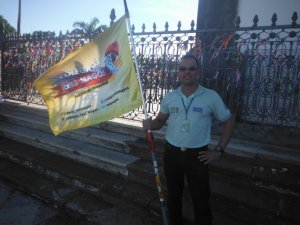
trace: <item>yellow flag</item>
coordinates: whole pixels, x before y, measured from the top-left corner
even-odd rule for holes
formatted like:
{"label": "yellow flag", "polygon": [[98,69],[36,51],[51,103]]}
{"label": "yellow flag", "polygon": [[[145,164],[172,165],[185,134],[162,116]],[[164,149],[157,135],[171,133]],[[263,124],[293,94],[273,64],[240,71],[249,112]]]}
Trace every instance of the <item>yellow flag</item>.
{"label": "yellow flag", "polygon": [[48,108],[49,120],[50,126],[54,134],[57,135],[64,131],[85,127],[109,120],[116,117],[133,110],[142,105],[141,95],[128,41],[126,22],[125,16],[123,16],[108,29],[96,38],[69,55],[62,61],[55,65],[37,78],[34,83],[34,87],[39,91]]}

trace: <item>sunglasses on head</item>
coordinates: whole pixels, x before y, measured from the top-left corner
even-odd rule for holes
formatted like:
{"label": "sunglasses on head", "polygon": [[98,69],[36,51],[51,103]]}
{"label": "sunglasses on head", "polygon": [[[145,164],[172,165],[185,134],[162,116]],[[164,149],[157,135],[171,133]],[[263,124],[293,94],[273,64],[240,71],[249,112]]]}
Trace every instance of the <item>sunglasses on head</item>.
{"label": "sunglasses on head", "polygon": [[194,66],[187,67],[181,66],[180,68],[179,66],[179,71],[184,72],[188,70],[190,71],[194,71],[198,69]]}

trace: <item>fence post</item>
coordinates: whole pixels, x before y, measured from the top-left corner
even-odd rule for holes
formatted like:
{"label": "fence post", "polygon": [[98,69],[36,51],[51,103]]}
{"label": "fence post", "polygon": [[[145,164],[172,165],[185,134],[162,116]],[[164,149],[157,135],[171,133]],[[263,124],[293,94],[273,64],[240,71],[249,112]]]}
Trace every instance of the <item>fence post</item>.
{"label": "fence post", "polygon": [[2,54],[3,50],[4,36],[4,29],[3,22],[1,22],[0,25],[0,96],[2,93],[2,81],[3,67],[2,63],[3,65]]}

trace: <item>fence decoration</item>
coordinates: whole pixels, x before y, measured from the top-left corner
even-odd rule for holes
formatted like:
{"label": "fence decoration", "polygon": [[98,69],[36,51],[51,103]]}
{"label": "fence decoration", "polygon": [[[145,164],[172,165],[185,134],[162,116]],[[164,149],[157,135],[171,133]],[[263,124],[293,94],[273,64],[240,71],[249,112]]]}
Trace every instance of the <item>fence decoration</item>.
{"label": "fence decoration", "polygon": [[[222,30],[195,30],[195,24],[192,20],[190,29],[182,30],[180,22],[176,31],[170,31],[167,22],[164,31],[158,31],[154,23],[152,31],[147,32],[144,24],[140,33],[132,26],[136,52],[140,68],[141,78],[144,89],[144,95],[149,116],[156,116],[159,110],[159,104],[164,95],[178,86],[177,72],[178,62],[181,56],[187,53],[194,54],[199,58],[201,72],[198,79],[201,84],[218,92],[232,110],[238,113],[239,122],[252,123],[260,125],[282,126],[300,129],[300,26],[297,22],[297,14],[293,13],[291,24],[287,25],[276,25],[277,17],[275,13],[270,26],[257,26],[258,17],[255,15],[253,27],[239,27],[240,19],[236,19],[236,27]],[[38,32],[33,35],[7,35],[1,34],[1,90],[12,99],[38,104],[44,104],[41,98],[32,85],[37,76],[61,60],[70,53],[90,40],[78,33],[56,34],[49,32]],[[143,109],[138,109],[123,116],[125,118],[136,120],[144,120]],[[111,17],[113,22],[116,17]]]}

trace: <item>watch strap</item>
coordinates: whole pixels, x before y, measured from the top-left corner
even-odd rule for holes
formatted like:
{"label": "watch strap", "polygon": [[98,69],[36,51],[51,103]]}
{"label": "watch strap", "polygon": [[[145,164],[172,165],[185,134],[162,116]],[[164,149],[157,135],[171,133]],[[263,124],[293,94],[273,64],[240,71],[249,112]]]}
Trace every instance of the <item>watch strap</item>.
{"label": "watch strap", "polygon": [[214,149],[214,150],[219,151],[219,152],[224,153],[224,148],[222,146],[218,145],[216,145]]}

